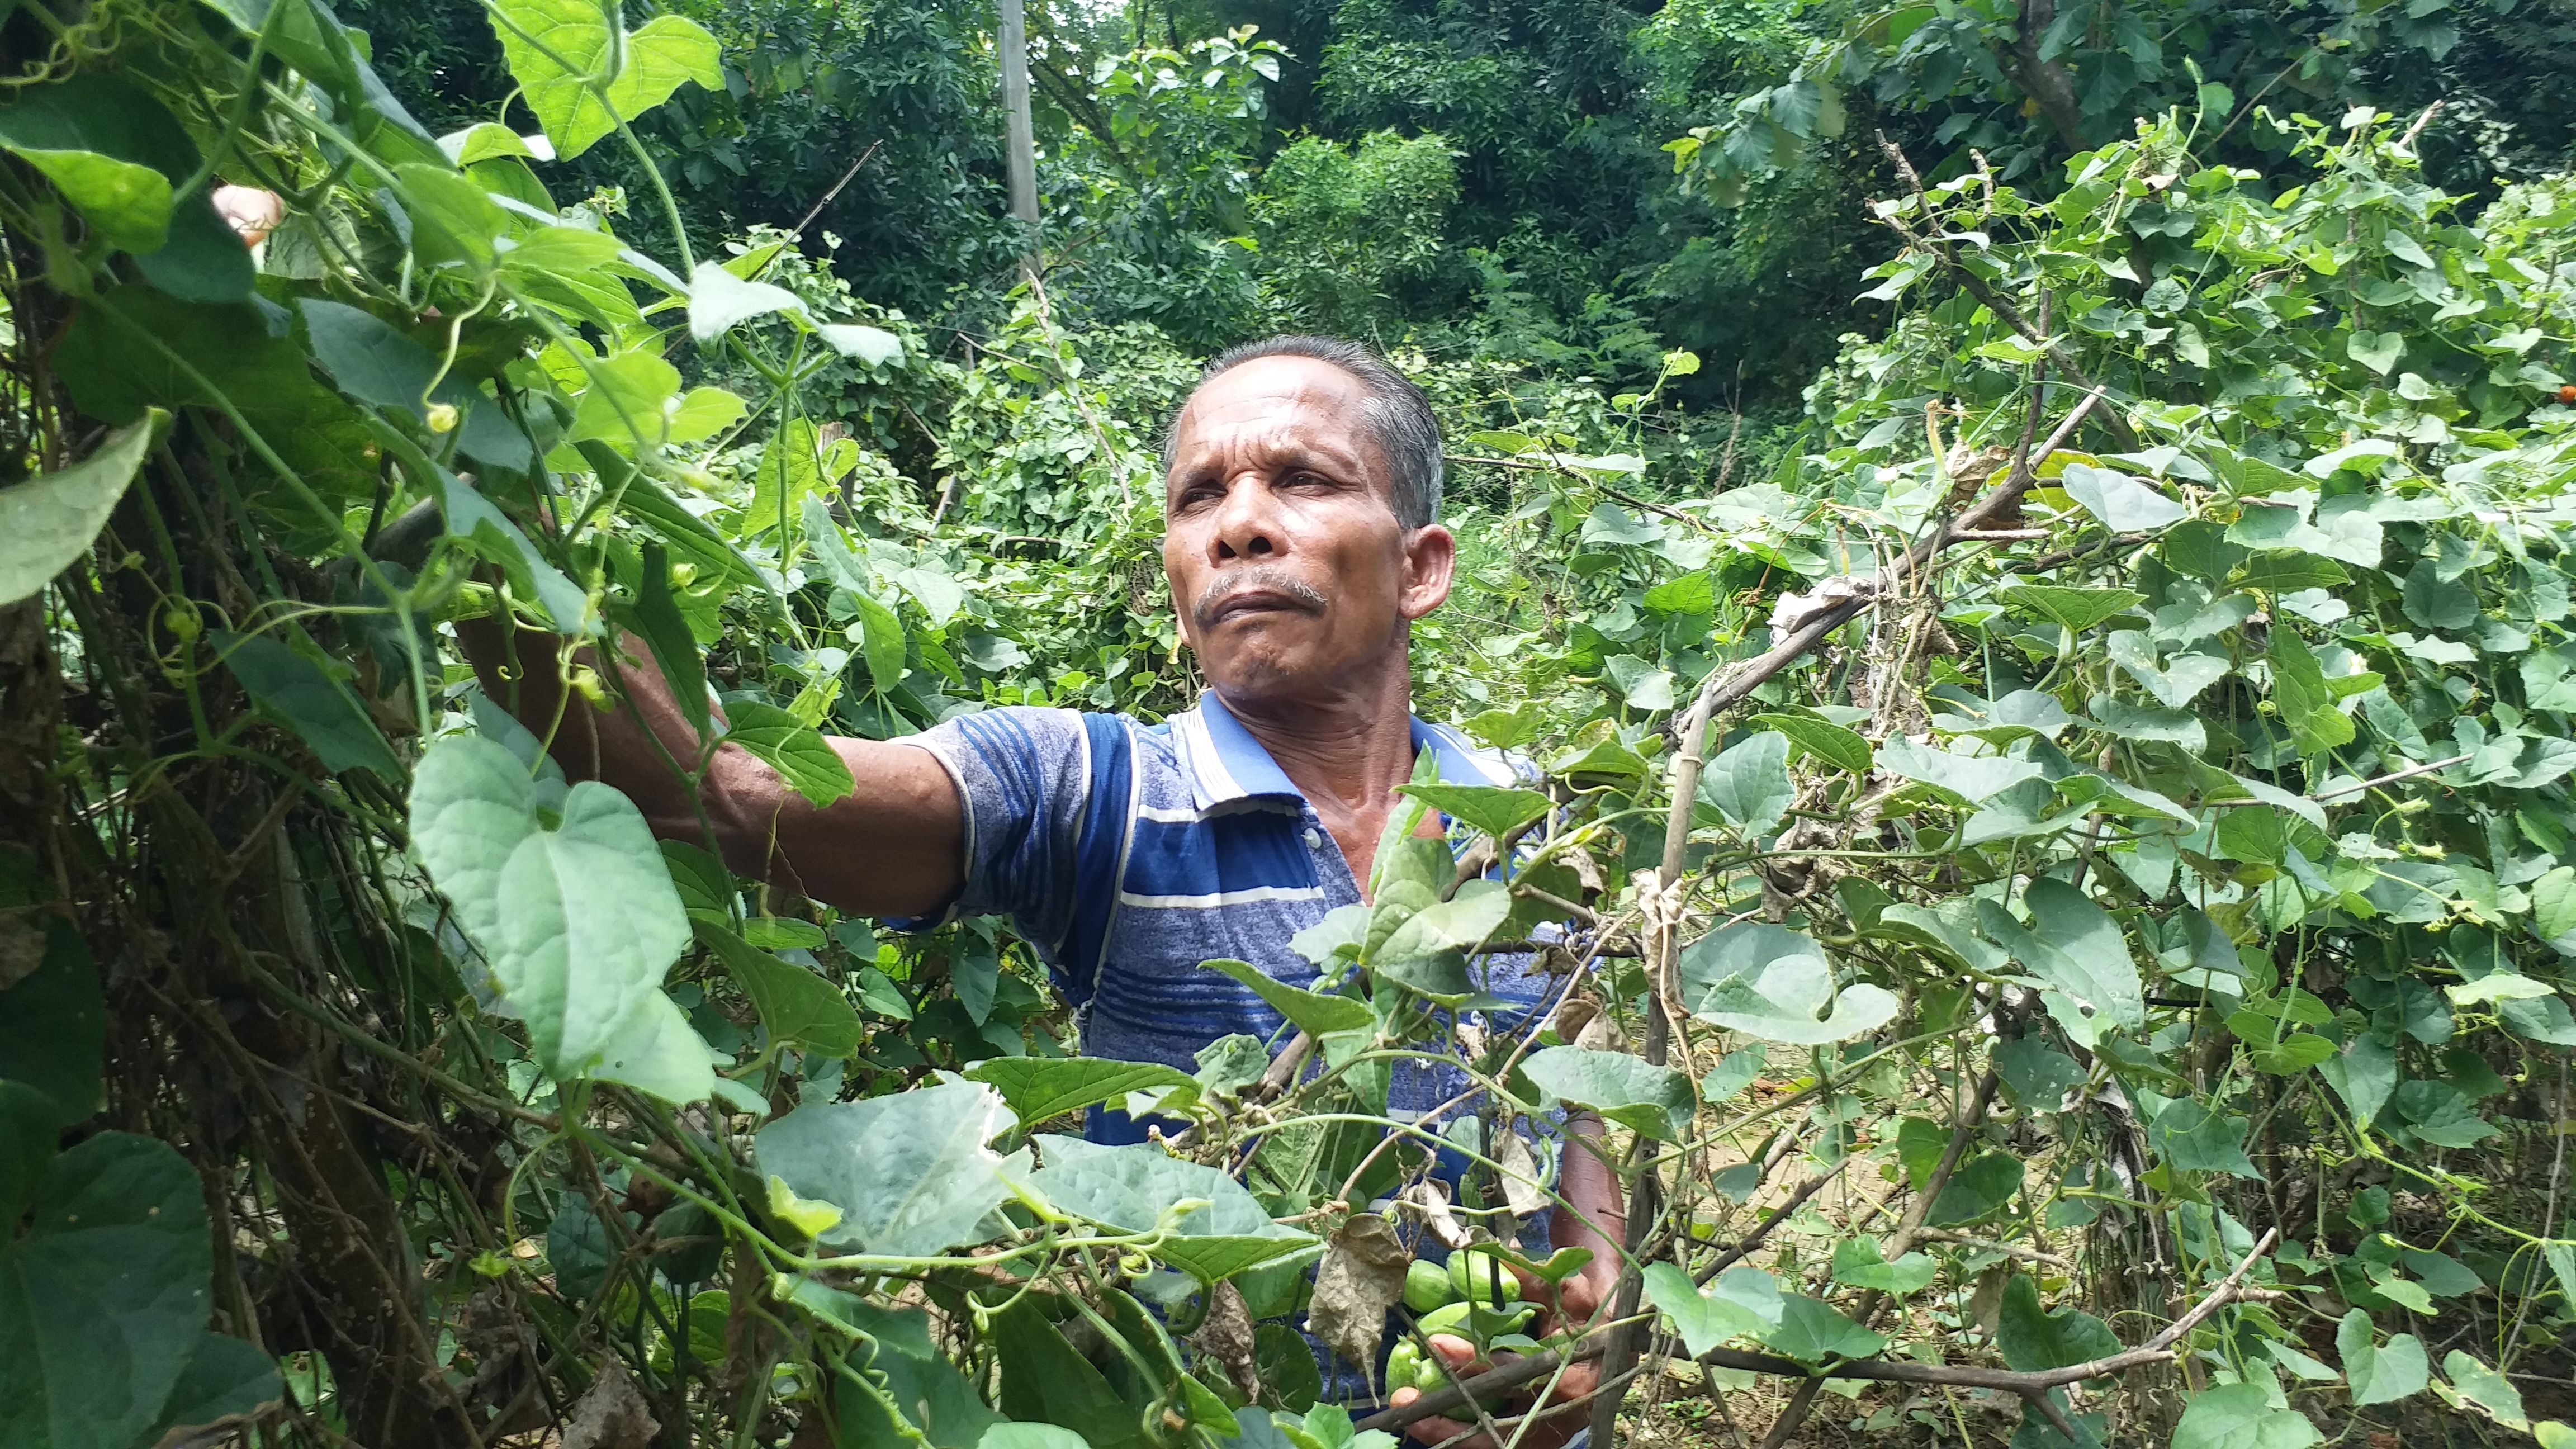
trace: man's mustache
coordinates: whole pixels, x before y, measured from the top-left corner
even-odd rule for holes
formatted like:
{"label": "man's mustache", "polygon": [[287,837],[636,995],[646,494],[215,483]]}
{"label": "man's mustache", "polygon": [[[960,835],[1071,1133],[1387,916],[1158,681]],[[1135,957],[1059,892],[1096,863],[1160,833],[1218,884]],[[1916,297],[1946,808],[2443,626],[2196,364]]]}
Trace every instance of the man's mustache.
{"label": "man's mustache", "polygon": [[1285,596],[1312,609],[1322,610],[1329,602],[1322,592],[1284,568],[1271,565],[1256,565],[1229,573],[1212,582],[1202,593],[1193,610],[1193,616],[1200,629],[1212,627],[1216,609],[1228,599],[1247,592],[1269,592]]}

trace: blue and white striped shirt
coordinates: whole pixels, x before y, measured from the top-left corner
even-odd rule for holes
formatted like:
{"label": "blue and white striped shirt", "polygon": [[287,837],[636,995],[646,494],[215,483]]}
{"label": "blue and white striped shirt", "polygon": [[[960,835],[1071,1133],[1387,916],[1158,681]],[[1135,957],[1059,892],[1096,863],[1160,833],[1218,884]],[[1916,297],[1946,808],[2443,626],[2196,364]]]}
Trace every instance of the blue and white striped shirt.
{"label": "blue and white striped shirt", "polygon": [[[1283,1019],[1248,988],[1200,965],[1210,959],[1240,959],[1295,987],[1311,986],[1316,968],[1289,948],[1291,937],[1362,894],[1337,844],[1278,763],[1210,691],[1194,709],[1150,728],[1126,716],[1011,707],[966,715],[904,740],[937,756],[957,784],[965,815],[965,886],[948,914],[1002,914],[1037,949],[1081,1019],[1084,1054],[1195,1069],[1194,1053],[1230,1033],[1272,1038]],[[1505,757],[1472,745],[1451,729],[1414,719],[1414,747],[1432,752],[1446,783],[1509,785],[1522,779]],[[1420,1113],[1457,1092],[1465,1078],[1455,1071],[1409,1062],[1396,1069],[1388,1103],[1393,1114]],[[1494,957],[1485,988],[1506,1001],[1537,1005],[1549,984],[1526,957]],[[1120,1113],[1094,1114],[1094,1137],[1131,1141],[1137,1134]]]}

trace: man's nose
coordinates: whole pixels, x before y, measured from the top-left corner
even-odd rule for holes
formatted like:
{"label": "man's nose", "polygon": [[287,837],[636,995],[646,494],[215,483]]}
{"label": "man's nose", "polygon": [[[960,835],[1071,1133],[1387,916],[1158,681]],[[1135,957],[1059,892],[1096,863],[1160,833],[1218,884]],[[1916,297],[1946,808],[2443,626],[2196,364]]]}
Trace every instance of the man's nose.
{"label": "man's nose", "polygon": [[1238,558],[1267,559],[1285,550],[1274,501],[1265,480],[1249,473],[1230,481],[1217,513],[1211,548],[1217,562]]}

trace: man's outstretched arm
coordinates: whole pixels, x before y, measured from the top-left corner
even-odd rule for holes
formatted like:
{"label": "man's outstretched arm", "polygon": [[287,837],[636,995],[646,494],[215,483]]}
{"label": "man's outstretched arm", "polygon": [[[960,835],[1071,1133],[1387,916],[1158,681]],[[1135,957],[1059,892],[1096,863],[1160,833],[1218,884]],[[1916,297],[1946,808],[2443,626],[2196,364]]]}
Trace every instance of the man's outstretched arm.
{"label": "man's outstretched arm", "polygon": [[720,747],[694,800],[683,775],[702,753],[702,743],[642,643],[629,635],[609,668],[590,645],[577,651],[574,662],[617,684],[606,707],[565,689],[557,666],[559,638],[533,629],[506,635],[501,620],[459,620],[457,634],[488,695],[541,737],[571,779],[598,779],[630,796],[660,836],[704,845],[709,834],[731,868],[850,912],[890,916],[933,915],[955,897],[962,883],[963,812],[955,787],[940,761],[921,748],[827,735],[857,784],[851,794],[819,810],[786,786],[773,770],[736,745]]}

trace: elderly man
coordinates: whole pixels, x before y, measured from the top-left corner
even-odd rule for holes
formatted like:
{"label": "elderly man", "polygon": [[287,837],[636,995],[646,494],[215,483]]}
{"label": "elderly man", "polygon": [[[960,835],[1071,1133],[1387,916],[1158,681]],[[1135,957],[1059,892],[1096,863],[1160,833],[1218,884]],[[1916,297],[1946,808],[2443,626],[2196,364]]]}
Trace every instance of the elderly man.
{"label": "elderly man", "polygon": [[[1379,837],[1420,752],[1433,752],[1447,781],[1509,782],[1508,765],[1410,714],[1409,626],[1444,603],[1456,558],[1453,535],[1436,523],[1442,476],[1440,431],[1421,391],[1362,347],[1327,338],[1283,337],[1230,349],[1209,364],[1167,437],[1164,562],[1183,637],[1212,685],[1196,708],[1152,729],[1126,717],[1023,708],[974,713],[901,741],[831,740],[860,785],[839,803],[815,810],[739,748],[721,749],[695,803],[661,760],[696,755],[695,739],[656,675],[630,664],[627,709],[570,712],[555,751],[569,769],[588,764],[635,799],[659,832],[700,839],[702,807],[735,866],[849,911],[932,922],[957,913],[1006,914],[1043,955],[1083,1019],[1083,1049],[1102,1056],[1190,1065],[1193,1052],[1227,1033],[1272,1034],[1281,1020],[1246,987],[1198,967],[1205,959],[1239,958],[1298,985],[1314,974],[1286,942],[1337,906],[1361,902]],[[1570,1120],[1560,1188],[1578,1211],[1553,1216],[1552,1241],[1591,1248],[1593,1264],[1563,1289],[1556,1310],[1577,1321],[1596,1309],[1615,1264],[1616,1182],[1590,1145],[1597,1120]],[[1448,1094],[1431,1071],[1398,1079],[1390,1107],[1420,1112]],[[1545,1418],[1520,1442],[1545,1449],[1575,1437],[1582,1414]],[[554,686],[534,677],[519,683],[515,706],[530,717],[554,715]],[[1132,1140],[1138,1130],[1116,1114],[1094,1114],[1093,1135]],[[481,664],[501,656],[499,633],[485,627],[466,639]],[[1435,1443],[1473,1426],[1433,1416],[1412,1429]],[[1587,1394],[1595,1379],[1588,1363],[1564,1374],[1559,1399]],[[1437,1337],[1434,1348],[1464,1366],[1468,1342]],[[1496,982],[1497,994],[1532,1000],[1537,983]],[[488,666],[486,688],[509,698]]]}

